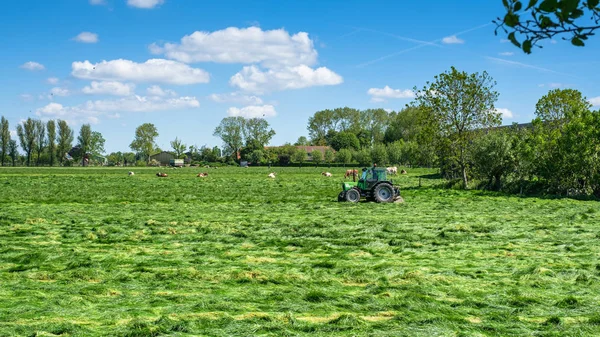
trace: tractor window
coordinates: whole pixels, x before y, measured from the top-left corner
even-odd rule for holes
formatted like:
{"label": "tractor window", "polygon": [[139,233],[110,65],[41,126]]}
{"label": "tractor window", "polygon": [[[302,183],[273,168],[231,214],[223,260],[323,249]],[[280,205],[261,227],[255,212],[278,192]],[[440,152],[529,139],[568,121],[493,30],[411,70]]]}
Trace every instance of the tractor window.
{"label": "tractor window", "polygon": [[365,180],[366,178],[367,180],[367,175],[368,171],[363,171],[362,174],[361,179]]}

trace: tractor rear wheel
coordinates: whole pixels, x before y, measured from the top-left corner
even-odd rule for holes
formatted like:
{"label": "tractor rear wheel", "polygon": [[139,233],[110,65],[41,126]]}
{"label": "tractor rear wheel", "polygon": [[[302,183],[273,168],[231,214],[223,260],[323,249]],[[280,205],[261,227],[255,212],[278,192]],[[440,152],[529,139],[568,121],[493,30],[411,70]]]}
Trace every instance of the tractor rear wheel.
{"label": "tractor rear wheel", "polygon": [[355,203],[359,201],[360,199],[360,194],[358,190],[354,189],[349,189],[351,190],[346,191],[345,198],[346,201]]}
{"label": "tractor rear wheel", "polygon": [[374,190],[374,197],[377,202],[382,203],[392,202],[394,198],[394,190],[392,186],[390,184],[386,183],[382,183],[382,184],[377,185]]}
{"label": "tractor rear wheel", "polygon": [[346,191],[341,191],[338,196],[338,202],[341,202],[346,201],[345,196]]}

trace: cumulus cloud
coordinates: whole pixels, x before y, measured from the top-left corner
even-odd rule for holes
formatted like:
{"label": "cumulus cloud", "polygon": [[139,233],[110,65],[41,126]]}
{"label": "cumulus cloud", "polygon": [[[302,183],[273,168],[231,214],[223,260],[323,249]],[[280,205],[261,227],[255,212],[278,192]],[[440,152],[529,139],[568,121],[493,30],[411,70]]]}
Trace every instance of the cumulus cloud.
{"label": "cumulus cloud", "polygon": [[276,116],[276,112],[273,105],[264,105],[260,106],[247,106],[240,109],[235,107],[232,107],[227,110],[228,116],[240,116],[246,118],[261,118],[272,117]]}
{"label": "cumulus cloud", "polygon": [[448,44],[463,44],[465,41],[459,38],[455,35],[451,35],[453,36],[444,37],[442,40],[443,43]]}
{"label": "cumulus cloud", "polygon": [[45,106],[36,110],[36,115],[45,118],[59,118],[67,120],[72,124],[99,121],[100,117],[113,118],[120,118],[119,112],[150,112],[159,111],[180,110],[197,108],[201,105],[195,97],[184,97],[165,99],[158,97],[148,97],[135,95],[115,100],[102,100],[88,101],[82,104],[74,106],[64,106],[61,104],[52,102]]}
{"label": "cumulus cloud", "polygon": [[589,99],[589,102],[595,107],[600,106],[600,96],[599,96],[597,97],[596,97]]}
{"label": "cumulus cloud", "polygon": [[47,83],[55,85],[59,83],[59,79],[55,77],[51,77],[47,79]]}
{"label": "cumulus cloud", "polygon": [[44,70],[45,69],[44,65],[41,64],[37,62],[29,61],[20,66],[20,68],[32,71]]}
{"label": "cumulus cloud", "polygon": [[22,94],[19,96],[22,100],[27,101],[32,101],[34,97],[30,94]]}
{"label": "cumulus cloud", "polygon": [[151,9],[155,7],[164,3],[164,0],[127,0],[127,4],[132,7],[147,9]]}
{"label": "cumulus cloud", "polygon": [[157,96],[161,97],[170,96],[175,96],[177,95],[175,91],[167,89],[167,90],[162,89],[161,87],[157,85],[153,85],[153,86],[147,88],[147,94],[151,96]]}
{"label": "cumulus cloud", "polygon": [[258,64],[268,68],[282,66],[314,65],[317,61],[317,54],[313,42],[305,32],[301,32],[291,35],[283,29],[264,31],[258,27],[239,28],[230,27],[223,30],[211,32],[197,31],[182,38],[179,43],[166,43],[161,46],[155,43],[150,46],[150,51],[155,54],[162,54],[168,58],[187,63],[203,62]]}
{"label": "cumulus cloud", "polygon": [[50,90],[50,94],[54,96],[58,96],[63,97],[68,96],[72,93],[67,89],[65,88],[55,87]]}
{"label": "cumulus cloud", "polygon": [[128,96],[134,94],[135,85],[131,83],[123,83],[116,81],[101,81],[103,82],[92,81],[89,86],[84,87],[81,91],[85,94],[92,95],[107,95],[124,96]]}
{"label": "cumulus cloud", "polygon": [[253,64],[252,66],[245,66],[242,70],[231,77],[229,82],[232,86],[237,87],[242,90],[257,93],[262,93],[270,91],[278,91],[292,89],[298,89],[313,86],[337,85],[343,82],[342,77],[325,67],[314,69],[304,65],[274,69],[263,71]]}
{"label": "cumulus cloud", "polygon": [[97,43],[98,41],[98,35],[94,33],[88,32],[82,32],[72,39],[76,41],[84,43]]}
{"label": "cumulus cloud", "polygon": [[383,88],[370,88],[367,92],[371,97],[371,101],[376,102],[384,102],[388,98],[414,98],[415,94],[412,90],[406,89],[405,90],[399,89],[393,89],[387,85]]}
{"label": "cumulus cloud", "polygon": [[513,117],[514,116],[512,111],[508,109],[504,108],[496,108],[496,112],[501,114],[503,118],[508,119],[512,119]]}
{"label": "cumulus cloud", "polygon": [[10,135],[11,139],[12,139],[16,140],[18,136],[17,131],[15,130],[9,130]]}
{"label": "cumulus cloud", "polygon": [[241,93],[237,92],[230,92],[232,93],[216,94],[211,94],[208,98],[218,103],[231,102],[247,105],[259,105],[263,104],[263,100],[260,97],[252,95],[245,95]]}
{"label": "cumulus cloud", "polygon": [[77,78],[95,80],[112,81],[150,82],[180,85],[185,85],[209,82],[210,76],[206,71],[198,68],[193,68],[185,64],[176,61],[161,59],[151,59],[143,63],[137,63],[129,60],[121,59],[106,61],[94,64],[88,61],[72,63],[72,75]]}

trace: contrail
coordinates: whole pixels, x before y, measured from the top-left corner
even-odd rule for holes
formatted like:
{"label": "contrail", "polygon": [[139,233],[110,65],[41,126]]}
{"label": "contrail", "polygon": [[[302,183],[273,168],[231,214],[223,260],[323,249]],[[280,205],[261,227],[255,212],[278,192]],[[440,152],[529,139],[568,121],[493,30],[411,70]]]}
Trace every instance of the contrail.
{"label": "contrail", "polygon": [[350,26],[346,26],[344,27],[350,28],[361,31],[366,31],[383,35],[391,37],[400,40],[426,45],[434,45],[440,47],[442,47],[432,42],[420,40],[403,36],[398,35],[380,31],[372,29],[359,27]]}
{"label": "contrail", "polygon": [[523,63],[515,61],[507,60],[499,58],[494,57],[486,56],[487,59],[502,63],[519,66],[532,69],[538,70],[540,71],[554,73],[560,75],[581,79],[580,77],[575,76],[571,74],[564,73],[541,67],[533,65]]}
{"label": "contrail", "polygon": [[[428,45],[434,45],[443,48],[445,47],[435,44],[443,40],[443,37],[429,42],[420,43],[424,41],[422,41],[411,39],[413,42],[417,41],[420,45],[405,49],[398,52],[381,57],[377,59],[373,60],[357,65],[357,67],[361,67],[375,63],[385,59],[399,55],[413,50],[421,48]],[[493,23],[488,23],[486,24],[480,25],[469,29],[452,34],[447,36],[457,36],[473,31],[486,27]],[[385,33],[383,34],[390,35]]]}

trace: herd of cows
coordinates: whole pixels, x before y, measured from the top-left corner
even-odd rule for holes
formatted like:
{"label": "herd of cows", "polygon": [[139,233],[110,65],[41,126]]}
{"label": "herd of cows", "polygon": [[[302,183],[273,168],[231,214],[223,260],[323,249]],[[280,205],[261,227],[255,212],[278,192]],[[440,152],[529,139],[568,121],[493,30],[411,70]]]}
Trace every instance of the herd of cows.
{"label": "herd of cows", "polygon": [[[344,175],[344,179],[348,179],[350,177],[358,175],[358,170],[354,169],[348,169]],[[386,170],[388,174],[398,175],[397,167],[393,167],[387,167]],[[200,172],[195,176],[201,178],[208,177],[208,172]],[[157,172],[156,175],[158,177],[168,177],[168,174],[163,172]],[[267,175],[268,178],[275,179],[276,177],[276,172],[272,172]],[[329,172],[321,172],[321,175],[327,177],[332,177],[333,175]],[[131,176],[135,175],[134,171],[129,171],[127,175]],[[401,170],[400,174],[407,174],[406,170]]]}

